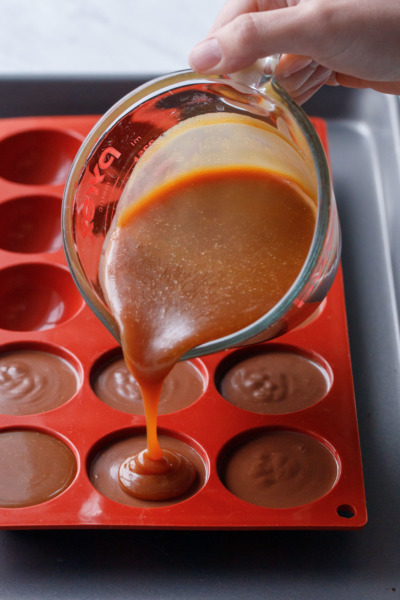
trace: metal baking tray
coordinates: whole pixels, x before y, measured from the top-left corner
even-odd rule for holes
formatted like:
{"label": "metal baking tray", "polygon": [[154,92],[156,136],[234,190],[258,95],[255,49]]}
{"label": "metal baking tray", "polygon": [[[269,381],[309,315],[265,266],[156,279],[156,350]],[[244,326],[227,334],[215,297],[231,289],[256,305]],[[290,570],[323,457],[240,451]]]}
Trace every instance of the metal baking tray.
{"label": "metal baking tray", "polygon": [[[400,595],[400,520],[398,516],[400,492],[400,353],[398,318],[400,291],[400,99],[372,92],[333,88],[320,91],[305,107],[307,114],[327,119],[333,179],[343,234],[342,258],[349,332],[369,520],[362,531],[112,531],[102,530],[0,531],[0,598],[13,600],[29,598],[86,599],[126,598],[155,599],[257,599],[368,599],[395,598]],[[145,79],[126,79],[2,79],[0,83],[0,117],[102,113],[117,100]]]}

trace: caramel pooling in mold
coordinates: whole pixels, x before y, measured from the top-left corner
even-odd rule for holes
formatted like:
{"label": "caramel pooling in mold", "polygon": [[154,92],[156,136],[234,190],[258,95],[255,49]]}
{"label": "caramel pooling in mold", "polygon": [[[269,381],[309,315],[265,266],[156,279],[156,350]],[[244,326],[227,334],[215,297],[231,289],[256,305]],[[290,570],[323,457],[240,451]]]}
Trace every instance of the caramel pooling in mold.
{"label": "caramel pooling in mold", "polygon": [[149,455],[148,449],[126,459],[119,469],[119,481],[124,490],[136,497],[145,500],[166,500],[183,495],[193,484],[196,474],[195,468],[188,458],[175,451],[164,449],[161,459],[153,460]]}

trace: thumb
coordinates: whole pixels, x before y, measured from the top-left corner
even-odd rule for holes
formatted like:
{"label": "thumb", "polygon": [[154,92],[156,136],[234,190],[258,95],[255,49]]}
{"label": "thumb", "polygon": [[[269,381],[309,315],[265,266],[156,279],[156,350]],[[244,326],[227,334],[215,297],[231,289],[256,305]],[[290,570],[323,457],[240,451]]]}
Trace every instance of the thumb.
{"label": "thumb", "polygon": [[251,13],[245,13],[237,17],[219,29],[213,31],[212,35],[201,42],[193,48],[189,56],[189,64],[194,71],[205,73],[232,73],[243,69],[253,64],[256,60],[273,54],[288,53],[308,55],[307,44],[301,33],[304,29],[303,24],[304,19],[302,11],[296,6],[267,11]]}

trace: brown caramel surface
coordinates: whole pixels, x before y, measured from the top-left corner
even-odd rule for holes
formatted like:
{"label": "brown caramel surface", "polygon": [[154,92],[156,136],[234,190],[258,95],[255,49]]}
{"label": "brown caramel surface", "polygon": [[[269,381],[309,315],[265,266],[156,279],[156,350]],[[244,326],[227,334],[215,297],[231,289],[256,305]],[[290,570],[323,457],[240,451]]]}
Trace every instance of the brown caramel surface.
{"label": "brown caramel surface", "polygon": [[314,501],[328,493],[336,482],[338,470],[337,462],[327,447],[312,437],[297,432],[281,430],[272,430],[241,445],[233,452],[222,468],[221,477],[228,489],[239,498],[252,504],[270,508],[288,508],[300,506]]}
{"label": "brown caramel surface", "polygon": [[297,411],[311,406],[323,398],[328,390],[329,384],[328,375],[318,364],[299,354],[288,352],[269,351],[248,357],[234,365],[224,376],[220,385],[221,393],[229,402],[246,410],[263,414],[282,414]]}
{"label": "brown caramel surface", "polygon": [[25,415],[45,412],[53,409],[63,404],[74,396],[78,388],[79,383],[77,373],[63,358],[46,352],[30,350],[20,350],[0,355],[0,414]]}
{"label": "brown caramel surface", "polygon": [[52,436],[31,430],[13,430],[0,433],[0,506],[16,508],[40,504],[60,494],[71,484],[75,476],[77,468],[75,457],[70,449],[61,441]]}

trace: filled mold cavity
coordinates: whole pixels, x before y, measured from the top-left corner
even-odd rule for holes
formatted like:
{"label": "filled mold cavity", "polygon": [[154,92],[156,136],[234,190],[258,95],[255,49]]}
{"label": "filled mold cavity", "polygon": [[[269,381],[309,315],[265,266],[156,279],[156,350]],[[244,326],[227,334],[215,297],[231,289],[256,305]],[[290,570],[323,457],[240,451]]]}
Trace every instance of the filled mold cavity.
{"label": "filled mold cavity", "polygon": [[0,248],[7,251],[19,253],[43,253],[59,251],[62,247],[61,224],[61,198],[53,196],[38,195],[15,198],[0,205]]}
{"label": "filled mold cavity", "polygon": [[325,444],[309,435],[295,431],[280,429],[272,429],[261,431],[254,431],[233,440],[222,450],[218,462],[218,471],[221,481],[230,492],[242,500],[251,504],[273,509],[292,508],[311,503],[326,495],[334,486],[338,478],[339,466],[335,457]]}
{"label": "filled mold cavity", "polygon": [[45,345],[12,346],[0,349],[0,414],[13,415],[28,415],[42,413],[55,409],[70,400],[76,393],[80,386],[79,368],[77,364],[73,365],[74,360],[62,351],[62,355],[55,354],[52,348]]}
{"label": "filled mold cavity", "polygon": [[66,490],[74,480],[77,470],[77,463],[73,452],[63,441],[51,435],[36,430],[20,429],[0,432],[0,506],[7,508],[27,507],[43,503],[57,496]]}
{"label": "filled mold cavity", "polygon": [[33,129],[14,134],[0,141],[0,153],[2,157],[0,168],[0,177],[15,183],[29,185],[59,185],[65,182],[75,156],[82,142],[83,138],[77,134],[66,131],[54,129]]}
{"label": "filled mold cavity", "polygon": [[167,506],[179,503],[193,496],[203,487],[208,477],[209,468],[207,458],[203,450],[195,441],[182,439],[161,431],[159,437],[160,444],[163,449],[181,455],[194,466],[194,480],[186,492],[174,498],[155,500],[146,500],[135,496],[128,492],[121,479],[122,468],[128,459],[146,450],[146,435],[144,429],[134,431],[121,433],[105,440],[100,441],[93,449],[89,456],[87,467],[89,477],[93,485],[101,494],[118,503],[132,507],[147,508],[153,508]]}
{"label": "filled mold cavity", "polygon": [[13,331],[30,331],[50,329],[72,318],[82,307],[84,303],[67,269],[56,265],[37,263],[27,263],[6,268],[0,271],[0,328]]}
{"label": "filled mold cavity", "polygon": [[[93,367],[90,378],[92,388],[97,397],[106,404],[118,410],[132,414],[144,415],[144,406],[139,385],[129,370],[123,358],[121,350],[117,349],[103,356]],[[181,410],[191,405],[201,397],[207,385],[207,373],[203,364],[198,360],[180,362],[176,364],[164,382],[158,406],[158,415],[167,414]]]}
{"label": "filled mold cavity", "polygon": [[216,372],[215,379],[217,388],[222,396],[232,404],[251,412],[263,414],[286,414],[304,409],[314,405],[326,396],[332,381],[332,372],[328,365],[323,359],[289,346],[270,345],[242,350],[232,354],[220,364]]}

